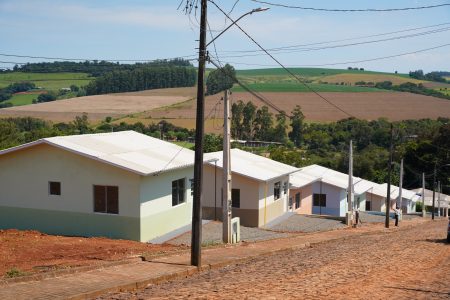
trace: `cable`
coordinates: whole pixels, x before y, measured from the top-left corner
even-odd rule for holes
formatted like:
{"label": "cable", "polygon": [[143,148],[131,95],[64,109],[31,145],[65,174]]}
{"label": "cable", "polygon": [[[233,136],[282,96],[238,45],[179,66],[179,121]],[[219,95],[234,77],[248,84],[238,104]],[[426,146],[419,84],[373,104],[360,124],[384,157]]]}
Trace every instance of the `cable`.
{"label": "cable", "polygon": [[399,11],[418,10],[450,6],[450,3],[448,3],[433,5],[414,7],[397,8],[377,9],[372,8],[364,9],[334,9],[320,8],[308,7],[296,6],[278,3],[274,3],[266,1],[256,0],[250,0],[257,3],[265,4],[270,6],[288,8],[292,9],[309,10],[315,11],[338,12],[388,12]]}
{"label": "cable", "polygon": [[[264,48],[254,39],[238,24],[236,23],[235,25],[262,50],[273,60],[279,65],[287,72],[298,81],[302,84],[308,89],[322,99],[337,109],[350,117],[352,117],[357,118],[351,114],[344,110],[327,99],[321,95],[304,82],[301,78],[296,75],[287,68],[272,55]],[[225,14],[230,21],[234,22],[234,20],[221,9],[213,0],[208,0],[214,5],[224,14]]]}
{"label": "cable", "polygon": [[[295,50],[286,50],[282,48],[273,48],[272,52],[283,53],[283,54],[288,53],[292,53],[307,52],[323,50],[330,49],[341,48],[353,46],[357,46],[382,42],[405,39],[410,38],[437,33],[445,32],[450,30],[450,27],[443,28],[429,31],[412,34],[394,37],[382,39],[361,42],[336,45],[332,45],[323,47],[309,48],[299,48]],[[221,57],[225,58],[248,57],[253,57],[265,55],[265,53],[259,53],[261,54],[256,53],[256,54],[231,55],[223,56]],[[255,52],[262,52],[262,50],[254,51]],[[268,51],[271,49],[267,49]]]}
{"label": "cable", "polygon": [[[412,28],[385,33],[373,34],[374,35],[361,36],[350,38],[336,40],[317,42],[305,44],[301,44],[295,45],[272,48],[266,49],[270,51],[281,49],[287,49],[300,47],[320,45],[333,43],[340,42],[363,39],[367,38],[376,37],[395,34],[400,33],[414,31],[422,29],[437,27],[450,24],[450,22],[445,22],[447,23],[442,23],[438,24],[425,26],[421,27]],[[240,53],[257,52],[262,51],[259,49],[255,49],[251,50],[236,50],[222,51],[222,53]]]}
{"label": "cable", "polygon": [[[82,61],[115,62],[155,62],[167,60],[174,60],[176,59],[193,57],[196,55],[188,55],[176,57],[169,58],[155,59],[101,59],[79,58],[73,58],[53,57],[39,56],[21,55],[4,53],[0,53],[0,56],[12,57],[21,58],[44,59],[48,60],[52,60],[75,61]],[[197,60],[194,58],[190,58],[192,59],[185,59],[188,60]],[[19,64],[24,64],[22,63],[16,63]],[[0,63],[4,63],[5,62],[0,62]]]}
{"label": "cable", "polygon": [[[358,63],[374,61],[382,60],[392,58],[404,56],[414,54],[425,52],[441,48],[450,46],[450,43],[446,44],[442,44],[434,47],[422,49],[411,52],[407,52],[388,56],[374,58],[354,61],[339,62],[333,63],[320,64],[300,65],[290,65],[287,67],[318,67],[329,66],[342,65]],[[260,66],[271,67],[275,67],[278,65],[258,64],[254,64],[235,62],[230,62],[228,63],[247,65]]]}

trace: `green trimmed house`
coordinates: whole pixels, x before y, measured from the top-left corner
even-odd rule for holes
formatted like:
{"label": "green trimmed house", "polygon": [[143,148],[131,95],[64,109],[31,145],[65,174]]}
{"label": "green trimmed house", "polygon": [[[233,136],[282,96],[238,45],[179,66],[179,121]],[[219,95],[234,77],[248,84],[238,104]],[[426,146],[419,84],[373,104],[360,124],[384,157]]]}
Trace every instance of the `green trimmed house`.
{"label": "green trimmed house", "polygon": [[189,181],[193,178],[194,151],[132,131],[120,132],[46,138],[16,147],[0,151],[0,229],[16,228],[37,230],[51,234],[82,236],[100,236],[133,240],[145,242],[190,224],[192,213],[192,199]]}

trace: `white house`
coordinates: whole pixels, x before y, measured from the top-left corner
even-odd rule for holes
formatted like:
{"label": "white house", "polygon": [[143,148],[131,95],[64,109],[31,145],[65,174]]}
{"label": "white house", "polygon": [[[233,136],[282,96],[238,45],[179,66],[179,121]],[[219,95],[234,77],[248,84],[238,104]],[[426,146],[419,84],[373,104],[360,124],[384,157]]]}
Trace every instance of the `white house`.
{"label": "white house", "polygon": [[189,180],[193,178],[194,152],[166,142],[132,131],[46,138],[16,147],[0,151],[0,228],[33,229],[52,234],[88,236],[102,236],[140,241],[148,241],[191,223],[192,203]]}
{"label": "white house", "polygon": [[[371,203],[371,210],[373,211],[386,212],[387,183],[383,183],[374,187],[374,188],[367,191],[367,198]],[[402,209],[403,213],[410,213],[415,212],[415,208],[418,198],[415,192],[406,189],[402,189]],[[399,196],[399,187],[391,184],[390,197],[390,210],[394,209]]]}
{"label": "white house", "polygon": [[[240,223],[245,226],[254,227],[261,227],[288,211],[289,188],[289,174],[298,170],[297,168],[251,153],[237,149],[231,149],[232,193],[232,217],[240,217]],[[221,152],[205,153],[205,159],[212,160],[217,159],[217,161],[207,163],[204,168],[203,197],[203,219],[221,219],[222,215],[222,174],[223,152]]]}

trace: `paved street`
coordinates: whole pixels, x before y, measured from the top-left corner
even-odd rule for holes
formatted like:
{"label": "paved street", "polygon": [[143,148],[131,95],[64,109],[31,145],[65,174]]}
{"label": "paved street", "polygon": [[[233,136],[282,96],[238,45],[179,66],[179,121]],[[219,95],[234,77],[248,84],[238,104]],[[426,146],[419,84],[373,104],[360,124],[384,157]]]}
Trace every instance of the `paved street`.
{"label": "paved street", "polygon": [[362,235],[351,236],[335,240],[326,241],[308,248],[288,251],[259,258],[236,265],[201,273],[188,278],[159,285],[152,285],[142,291],[105,295],[102,299],[164,299],[168,298],[183,299],[187,298],[210,299],[286,299],[290,298],[305,299],[385,299],[389,298],[402,299],[448,299],[450,295],[450,245],[445,243],[447,220],[442,220],[423,224],[378,232],[367,232]]}

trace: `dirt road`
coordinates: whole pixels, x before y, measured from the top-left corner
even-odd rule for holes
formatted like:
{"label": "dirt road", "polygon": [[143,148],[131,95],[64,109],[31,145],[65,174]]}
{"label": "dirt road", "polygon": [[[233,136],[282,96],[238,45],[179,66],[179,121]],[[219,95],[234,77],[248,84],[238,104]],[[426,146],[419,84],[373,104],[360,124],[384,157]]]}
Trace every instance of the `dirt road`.
{"label": "dirt road", "polygon": [[260,258],[241,264],[207,272],[184,279],[153,286],[137,292],[106,295],[100,299],[220,299],[383,299],[391,298],[400,299],[448,299],[450,295],[450,245],[445,243],[446,220],[442,220],[386,232],[368,233],[363,236],[358,236],[317,244],[312,247]]}

